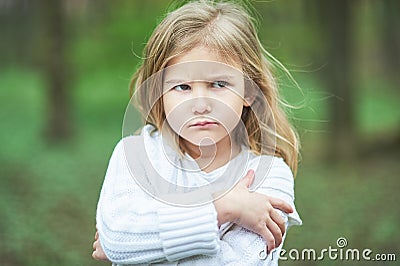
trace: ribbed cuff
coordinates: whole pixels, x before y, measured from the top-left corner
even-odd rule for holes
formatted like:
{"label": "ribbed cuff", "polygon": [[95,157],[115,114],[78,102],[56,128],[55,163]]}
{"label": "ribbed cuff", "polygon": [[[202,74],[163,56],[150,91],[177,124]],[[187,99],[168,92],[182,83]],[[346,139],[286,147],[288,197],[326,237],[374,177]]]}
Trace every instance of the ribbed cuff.
{"label": "ribbed cuff", "polygon": [[212,204],[209,204],[204,206],[191,208],[179,207],[169,207],[158,210],[159,218],[159,231],[164,251],[168,260],[173,261],[192,256],[201,254],[206,255],[211,255],[216,254],[219,248],[218,227],[216,210]]}

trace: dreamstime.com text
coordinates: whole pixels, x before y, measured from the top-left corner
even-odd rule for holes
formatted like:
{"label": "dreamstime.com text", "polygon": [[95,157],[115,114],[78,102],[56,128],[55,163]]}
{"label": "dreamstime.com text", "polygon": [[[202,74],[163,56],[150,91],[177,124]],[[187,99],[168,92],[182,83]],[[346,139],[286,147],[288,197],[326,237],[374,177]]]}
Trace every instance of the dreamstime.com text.
{"label": "dreamstime.com text", "polygon": [[396,253],[375,253],[370,249],[367,248],[365,249],[347,248],[348,243],[346,238],[342,237],[339,237],[336,242],[336,247],[328,246],[328,248],[325,248],[318,251],[312,248],[302,249],[303,250],[293,249],[288,250],[282,249],[280,252],[280,260],[312,261],[319,261],[327,259],[329,260],[352,261],[396,261]]}

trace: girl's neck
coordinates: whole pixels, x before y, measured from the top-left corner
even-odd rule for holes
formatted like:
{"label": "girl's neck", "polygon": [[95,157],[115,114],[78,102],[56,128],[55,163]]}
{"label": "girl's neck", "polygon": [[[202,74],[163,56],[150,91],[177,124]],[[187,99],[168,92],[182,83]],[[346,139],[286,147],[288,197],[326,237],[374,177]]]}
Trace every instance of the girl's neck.
{"label": "girl's neck", "polygon": [[188,153],[197,163],[200,169],[205,172],[210,172],[226,164],[232,159],[240,153],[240,147],[236,144],[231,142],[230,136],[226,136],[225,138],[216,143],[212,145],[201,145],[199,146],[191,143],[181,138],[180,139],[180,145],[184,152]]}

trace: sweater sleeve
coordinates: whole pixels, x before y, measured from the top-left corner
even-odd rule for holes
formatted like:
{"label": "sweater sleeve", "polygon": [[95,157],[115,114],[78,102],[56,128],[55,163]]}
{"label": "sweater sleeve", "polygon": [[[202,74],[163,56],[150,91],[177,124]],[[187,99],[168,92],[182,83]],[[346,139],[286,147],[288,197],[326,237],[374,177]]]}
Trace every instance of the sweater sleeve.
{"label": "sweater sleeve", "polygon": [[[179,265],[196,266],[208,265],[212,266],[227,265],[238,265],[269,266],[274,266],[278,265],[279,255],[282,249],[286,235],[286,233],[283,237],[281,245],[273,250],[270,254],[266,255],[266,244],[262,237],[244,228],[237,225],[231,224],[231,228],[223,236],[220,243],[220,248],[215,256],[207,256],[201,255],[183,259],[179,261]],[[288,229],[287,216],[280,212],[285,221],[286,227]]]}
{"label": "sweater sleeve", "polygon": [[[212,203],[197,207],[175,207],[158,201],[149,195],[140,188],[131,175],[125,159],[123,141],[119,141],[111,157],[101,192],[97,208],[96,220],[101,245],[106,255],[112,263],[125,264],[131,264],[173,261],[187,257],[201,254],[210,255],[216,254],[219,249],[219,244],[217,220],[217,213]],[[134,166],[140,168],[140,163]]]}
{"label": "sweater sleeve", "polygon": [[[255,179],[261,179],[260,185],[257,186],[255,191],[266,195],[272,197],[278,198],[282,200],[291,205],[294,211],[290,214],[282,213],[282,215],[286,215],[287,219],[288,227],[295,225],[301,225],[302,223],[301,219],[295,207],[294,179],[292,171],[282,158],[265,156],[261,156],[261,160],[254,166],[255,174]],[[263,167],[266,165],[270,165],[270,167]],[[258,184],[256,181],[254,183]]]}

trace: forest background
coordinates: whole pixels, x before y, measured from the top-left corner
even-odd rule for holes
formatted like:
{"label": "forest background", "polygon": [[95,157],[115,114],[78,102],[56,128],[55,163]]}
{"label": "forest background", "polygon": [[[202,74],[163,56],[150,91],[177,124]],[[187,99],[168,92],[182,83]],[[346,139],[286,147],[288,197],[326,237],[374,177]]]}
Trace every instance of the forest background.
{"label": "forest background", "polygon": [[[139,63],[146,40],[171,5],[169,1],[41,0],[0,0],[0,211],[0,265],[103,265],[91,259],[97,200],[112,149],[121,137],[123,115],[129,101],[128,82]],[[302,143],[300,167],[295,182],[297,208],[305,224],[290,230],[285,243],[286,250],[337,248],[337,238],[347,239],[347,248],[370,249],[375,253],[400,254],[399,164],[400,130],[399,86],[400,82],[400,2],[394,0],[280,1],[251,1],[259,19],[260,39],[267,49],[290,70],[300,89],[281,71],[277,70],[282,94],[294,108],[288,114],[298,130]],[[326,256],[324,260],[284,260],[280,265],[337,265],[338,261],[331,260]],[[342,261],[346,265],[363,265],[365,261]],[[380,262],[380,265],[394,265],[394,262]]]}

